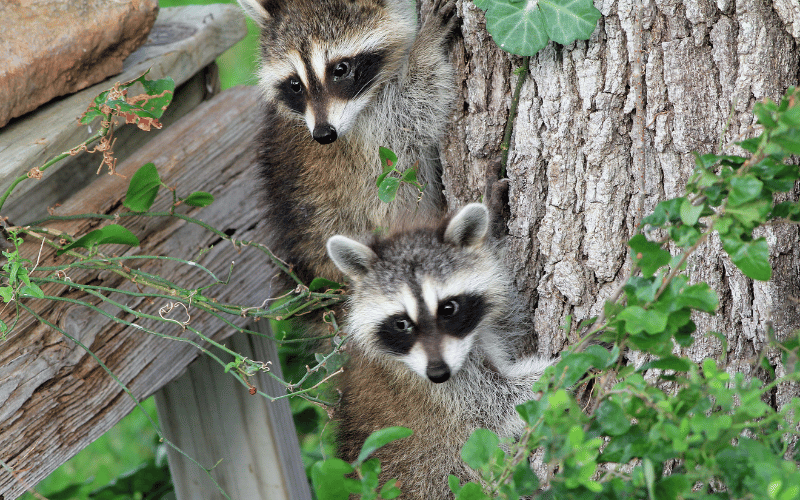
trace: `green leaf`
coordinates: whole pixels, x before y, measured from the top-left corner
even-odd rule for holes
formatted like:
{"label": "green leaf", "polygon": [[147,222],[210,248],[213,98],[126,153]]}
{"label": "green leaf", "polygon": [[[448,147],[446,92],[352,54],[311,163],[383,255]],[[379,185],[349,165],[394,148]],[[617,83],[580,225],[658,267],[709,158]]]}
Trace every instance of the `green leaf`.
{"label": "green leaf", "polygon": [[693,226],[697,223],[705,205],[702,204],[695,206],[687,199],[684,199],[681,205],[680,212],[680,216],[683,223],[689,226]]}
{"label": "green leaf", "polygon": [[796,128],[792,128],[781,133],[774,134],[771,138],[774,143],[778,145],[790,154],[795,155],[800,154],[800,129]]}
{"label": "green leaf", "polygon": [[353,467],[349,464],[338,458],[332,458],[313,464],[311,471],[311,477],[318,500],[348,500],[350,493],[356,493],[361,491],[361,486],[359,481],[345,477],[354,471]]}
{"label": "green leaf", "polygon": [[[588,40],[594,31],[601,16],[600,11],[595,8],[593,2],[584,0],[539,0],[538,7],[542,10],[546,24],[547,33],[552,40],[563,45],[567,45],[578,39]],[[524,2],[524,9],[528,10],[528,2]]]}
{"label": "green leaf", "polygon": [[2,298],[4,302],[8,303],[12,301],[14,296],[14,292],[12,287],[8,286],[3,286],[5,287],[0,287],[0,298]]}
{"label": "green leaf", "polygon": [[397,479],[393,479],[389,481],[381,488],[379,493],[381,498],[389,500],[399,497],[402,492],[397,486]]}
{"label": "green leaf", "polygon": [[187,205],[197,207],[204,207],[210,205],[214,200],[214,196],[210,193],[201,191],[197,191],[192,193],[186,198],[182,201]]}
{"label": "green leaf", "polygon": [[620,405],[613,401],[609,400],[604,400],[596,410],[596,417],[602,429],[610,436],[617,436],[622,435],[628,432],[632,425],[629,418],[628,418]]}
{"label": "green leaf", "polygon": [[584,377],[588,371],[594,364],[598,360],[594,354],[581,352],[577,353],[569,353],[562,356],[556,366],[556,371],[564,387],[570,387]]}
{"label": "green leaf", "polygon": [[745,228],[751,228],[764,221],[771,210],[771,200],[759,199],[750,202],[735,206],[729,206],[725,209],[727,214],[733,216],[735,220],[742,224]]}
{"label": "green leaf", "polygon": [[512,2],[508,0],[497,0],[490,3],[486,15],[486,21],[487,29],[498,46],[505,51],[522,56],[532,56],[546,46],[549,40],[546,29],[546,23],[541,8],[526,9],[527,2]]}
{"label": "green leaf", "polygon": [[160,187],[161,183],[157,170],[153,163],[147,163],[138,169],[131,179],[123,205],[132,211],[137,212],[145,212],[149,210],[153,203]]}
{"label": "green leaf", "polygon": [[391,442],[411,436],[414,431],[405,427],[395,426],[373,432],[365,441],[355,463],[363,463],[373,452]]}
{"label": "green leaf", "polygon": [[744,176],[731,178],[730,183],[732,188],[728,200],[729,205],[734,207],[739,206],[756,199],[761,195],[763,187],[763,183],[750,173]]}
{"label": "green leaf", "polygon": [[379,187],[379,191],[378,196],[381,201],[385,203],[390,203],[395,199],[400,183],[400,179],[393,177],[386,177],[383,181]]}
{"label": "green leaf", "polygon": [[341,284],[334,281],[319,277],[313,279],[309,285],[309,290],[313,292],[324,290],[335,290],[344,288],[344,285]]}
{"label": "green leaf", "polygon": [[94,230],[57,252],[57,255],[61,255],[68,250],[74,248],[85,248],[90,249],[101,244],[122,244],[132,246],[138,246],[140,243],[137,237],[123,226],[113,224],[104,227],[100,229]]}
{"label": "green leaf", "polygon": [[490,497],[485,494],[482,489],[480,485],[471,482],[464,485],[460,490],[455,500],[490,500]]}
{"label": "green leaf", "polygon": [[669,252],[661,248],[660,244],[648,241],[645,236],[641,234],[636,234],[628,243],[632,250],[632,256],[635,263],[639,265],[645,277],[650,277],[661,267],[669,263],[671,257]]}
{"label": "green leaf", "polygon": [[681,291],[678,298],[681,305],[709,313],[715,312],[719,304],[718,294],[706,283],[703,282],[687,287]]}
{"label": "green leaf", "polygon": [[651,225],[657,227],[662,227],[668,222],[677,222],[680,218],[680,209],[685,199],[686,198],[681,197],[676,199],[666,200],[659,203],[654,209],[653,213],[642,220],[642,225]]}
{"label": "green leaf", "polygon": [[489,464],[494,453],[498,448],[500,442],[498,436],[493,432],[487,429],[480,428],[475,430],[465,443],[461,452],[461,456],[465,463],[473,469],[478,470]]}
{"label": "green leaf", "polygon": [[29,284],[24,286],[20,290],[20,296],[23,297],[42,299],[44,298],[44,293],[39,286],[33,284]]}
{"label": "green leaf", "polygon": [[414,168],[408,168],[403,172],[401,177],[402,181],[407,183],[414,184],[418,184],[417,175],[417,170]]}
{"label": "green leaf", "polygon": [[539,486],[539,482],[538,478],[531,468],[527,461],[522,461],[516,468],[513,474],[512,479],[517,494],[528,497],[533,494]]}
{"label": "green leaf", "polygon": [[397,166],[398,158],[395,153],[391,150],[387,148],[383,147],[379,147],[379,155],[381,162],[382,166],[391,168],[395,168]]}
{"label": "green leaf", "polygon": [[650,334],[656,334],[664,331],[667,325],[668,315],[660,311],[650,309],[646,310],[638,306],[630,306],[623,309],[618,316],[618,319],[625,321],[627,331],[634,334],[644,331]]}
{"label": "green leaf", "polygon": [[769,249],[764,236],[754,241],[744,241],[737,236],[733,235],[729,235],[722,238],[723,246],[724,250],[729,254],[733,263],[747,276],[753,279],[764,281],[768,281],[771,277],[771,266],[769,260]]}

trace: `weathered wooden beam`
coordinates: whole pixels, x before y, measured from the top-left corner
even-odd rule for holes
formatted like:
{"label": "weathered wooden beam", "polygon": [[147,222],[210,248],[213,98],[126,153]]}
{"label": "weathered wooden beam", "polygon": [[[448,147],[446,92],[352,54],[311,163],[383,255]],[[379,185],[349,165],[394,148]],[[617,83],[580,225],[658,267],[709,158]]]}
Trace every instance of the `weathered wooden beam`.
{"label": "weathered wooden beam", "polygon": [[[192,457],[202,463],[219,463],[212,472],[213,476],[232,498],[252,500],[306,500],[311,498],[309,484],[300,460],[298,439],[295,432],[288,400],[270,402],[263,398],[251,396],[220,370],[218,365],[206,357],[201,357],[188,367],[188,371],[156,394],[159,421],[166,436]],[[173,449],[169,449],[168,454],[171,474],[178,499],[203,500],[220,498],[213,483],[197,466]],[[236,352],[251,359],[278,359],[276,344],[268,339],[236,332],[226,343]],[[265,373],[259,373],[253,380],[254,385],[271,394],[278,394],[283,387]],[[270,334],[268,323],[262,320],[255,326],[263,333]],[[280,377],[282,367],[274,362],[270,369]]]}
{"label": "weathered wooden beam", "polygon": [[[14,120],[0,130],[0,188],[5,189],[13,179],[89,138],[92,134],[86,126],[77,126],[77,121],[95,96],[111,87],[116,82],[124,82],[136,78],[150,68],[149,78],[156,79],[170,76],[179,86],[196,75],[247,33],[244,19],[238,5],[217,5],[162,8],[146,43],[126,59],[122,74],[67,97],[53,101],[28,114]],[[6,204],[7,207],[26,205],[28,191],[36,187],[36,183],[27,181],[20,184]],[[71,170],[70,162],[65,161],[50,167],[47,174],[50,178],[60,169]],[[12,221],[19,216],[19,209],[13,213]],[[4,207],[3,215],[10,215]]]}
{"label": "weathered wooden beam", "polygon": [[[34,484],[109,428],[134,407],[133,402],[88,354],[57,332],[23,313],[13,331],[0,346],[0,458],[17,472],[13,475],[0,469],[0,493],[7,500],[17,497],[27,485]],[[113,214],[123,212],[122,203],[130,176],[144,163],[153,161],[166,185],[174,186],[184,195],[197,190],[211,191],[217,201],[203,209],[178,208],[241,240],[258,240],[266,233],[258,194],[253,192],[252,143],[259,118],[258,91],[251,87],[231,89],[204,103],[123,162],[116,170],[128,179],[104,175],[66,201],[55,213],[72,214],[91,212]],[[140,399],[148,396],[178,375],[198,354],[197,349],[185,343],[168,340],[108,321],[106,317],[75,304],[23,298],[24,303],[90,348]],[[134,217],[118,221],[141,238],[141,248],[116,250],[131,255],[167,255],[196,261],[224,279],[235,260],[229,286],[219,285],[207,293],[223,302],[260,305],[269,294],[267,282],[273,271],[265,254],[252,248],[238,249],[203,228],[174,218]],[[189,287],[208,285],[212,280],[196,267],[168,261],[139,261],[128,264]],[[191,325],[210,337],[223,338],[233,332],[224,323],[190,305]],[[67,274],[74,282],[99,284],[116,289],[136,288],[110,272],[99,275],[72,268]],[[22,251],[41,267],[64,261],[48,249],[29,237]],[[151,301],[110,293],[132,309],[155,315],[169,300]],[[49,225],[72,235],[80,235],[109,222],[83,219]],[[99,303],[71,288],[45,285],[45,294]],[[199,340],[179,326],[161,323],[154,327],[161,333]],[[152,210],[166,210],[172,198],[162,192]],[[99,307],[118,317],[131,321],[136,318],[102,303]],[[8,321],[13,310],[7,306],[1,317]]]}

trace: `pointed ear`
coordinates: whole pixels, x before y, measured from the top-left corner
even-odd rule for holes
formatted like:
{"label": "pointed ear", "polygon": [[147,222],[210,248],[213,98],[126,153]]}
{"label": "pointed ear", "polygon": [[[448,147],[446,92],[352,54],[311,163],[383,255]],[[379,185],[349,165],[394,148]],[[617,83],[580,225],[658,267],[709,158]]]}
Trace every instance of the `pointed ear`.
{"label": "pointed ear", "polygon": [[278,7],[278,0],[237,0],[247,16],[251,18],[256,24],[263,27],[264,23],[273,17]]}
{"label": "pointed ear", "polygon": [[370,248],[365,245],[346,237],[340,235],[336,235],[329,238],[326,246],[328,254],[336,266],[347,276],[354,279],[362,277],[368,272],[377,256]]}
{"label": "pointed ear", "polygon": [[483,204],[477,203],[473,203],[465,206],[451,219],[446,228],[444,235],[444,240],[457,246],[462,247],[470,247],[482,244],[487,234],[489,223],[489,214],[487,209]]}

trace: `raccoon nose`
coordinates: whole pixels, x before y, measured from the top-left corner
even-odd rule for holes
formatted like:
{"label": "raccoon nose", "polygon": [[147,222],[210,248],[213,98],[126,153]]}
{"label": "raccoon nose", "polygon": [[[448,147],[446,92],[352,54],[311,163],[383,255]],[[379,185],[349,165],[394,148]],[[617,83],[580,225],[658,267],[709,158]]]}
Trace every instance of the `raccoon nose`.
{"label": "raccoon nose", "polygon": [[451,373],[449,367],[445,363],[441,362],[440,363],[429,365],[427,368],[426,374],[431,381],[435,383],[442,383],[446,381],[450,378]]}
{"label": "raccoon nose", "polygon": [[315,140],[321,144],[329,144],[333,142],[337,139],[337,131],[332,125],[328,124],[322,124],[315,127],[312,134],[314,140]]}

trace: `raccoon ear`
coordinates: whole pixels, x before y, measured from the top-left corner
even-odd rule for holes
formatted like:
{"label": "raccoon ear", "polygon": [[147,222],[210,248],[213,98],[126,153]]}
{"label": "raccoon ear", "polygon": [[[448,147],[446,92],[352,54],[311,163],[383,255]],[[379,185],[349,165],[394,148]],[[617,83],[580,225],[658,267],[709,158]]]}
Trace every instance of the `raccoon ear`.
{"label": "raccoon ear", "polygon": [[326,246],[328,254],[336,266],[347,276],[351,278],[359,278],[364,276],[369,270],[377,255],[367,246],[344,236],[336,235],[329,238]]}
{"label": "raccoon ear", "polygon": [[257,23],[259,26],[263,26],[265,22],[273,17],[279,6],[278,0],[237,0],[247,16]]}
{"label": "raccoon ear", "polygon": [[447,226],[444,235],[445,241],[460,247],[469,247],[476,246],[482,243],[486,237],[489,225],[489,214],[487,209],[483,204],[477,203],[471,203],[462,208],[450,221]]}

